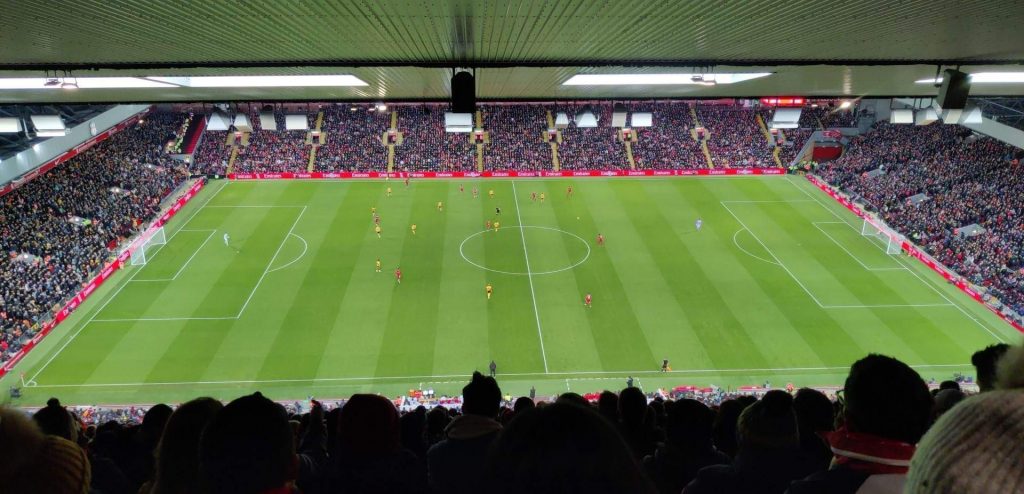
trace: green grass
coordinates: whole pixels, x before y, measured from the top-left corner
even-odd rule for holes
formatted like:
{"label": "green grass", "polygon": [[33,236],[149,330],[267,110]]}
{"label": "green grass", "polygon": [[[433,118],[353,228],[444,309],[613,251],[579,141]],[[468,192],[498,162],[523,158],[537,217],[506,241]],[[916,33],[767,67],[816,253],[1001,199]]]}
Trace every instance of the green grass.
{"label": "green grass", "polygon": [[[72,404],[174,402],[201,395],[229,398],[257,389],[277,399],[336,398],[363,391],[397,395],[421,385],[456,394],[469,373],[496,360],[503,389],[518,395],[534,384],[540,393],[618,389],[631,374],[646,388],[682,385],[841,384],[850,363],[872,351],[893,355],[913,365],[926,377],[946,378],[956,372],[970,372],[969,354],[997,340],[1016,341],[1017,332],[910,258],[886,255],[882,245],[859,234],[859,220],[805,181],[795,177],[713,179],[622,179],[467,181],[461,194],[458,181],[415,181],[408,189],[396,182],[389,198],[383,182],[213,182],[167,226],[168,244],[151,251],[147,266],[124,270],[16,368],[34,382],[20,403],[38,404],[55,395]],[[500,232],[480,232],[496,207],[502,208]],[[383,239],[372,233],[371,206],[382,215]],[[674,373],[658,373],[661,358],[670,358]],[[529,200],[533,191],[548,195],[544,204]],[[392,272],[400,265],[405,277],[396,285]],[[223,245],[222,232],[230,232],[234,249]],[[494,284],[494,299],[485,299],[485,284]],[[593,293],[593,308],[583,307],[584,294]],[[577,191],[571,200],[563,193],[570,183]],[[382,260],[384,273],[373,272],[376,258]],[[604,246],[594,245],[599,231],[607,238]],[[700,233],[693,226],[698,216],[705,222]],[[475,200],[469,192],[475,185],[483,193]]]}

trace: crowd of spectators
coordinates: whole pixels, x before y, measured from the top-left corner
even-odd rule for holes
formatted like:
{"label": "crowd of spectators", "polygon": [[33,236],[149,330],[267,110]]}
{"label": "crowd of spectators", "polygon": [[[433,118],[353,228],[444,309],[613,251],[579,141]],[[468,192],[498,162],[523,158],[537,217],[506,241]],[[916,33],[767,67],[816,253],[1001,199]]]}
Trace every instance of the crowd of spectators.
{"label": "crowd of spectators", "polygon": [[814,107],[803,107],[799,121],[800,128],[809,128],[815,130],[856,127],[858,114],[853,107],[844,109],[832,104],[827,104]]}
{"label": "crowd of spectators", "polygon": [[390,124],[389,112],[368,111],[374,106],[368,105],[332,105],[325,108],[322,129],[326,135],[326,143],[317,149],[315,171],[333,172],[338,171],[384,171],[387,167],[387,148],[381,141]]}
{"label": "crowd of spectators", "polygon": [[486,147],[484,157],[485,168],[491,170],[539,170],[552,168],[552,154],[550,145],[545,139],[547,128],[546,107],[538,105],[518,104],[516,105],[485,105],[478,107],[483,115],[484,128],[489,134],[489,143]]}
{"label": "crowd of spectators", "polygon": [[0,408],[0,451],[18,451],[0,465],[3,488],[11,492],[196,493],[477,493],[481,492],[694,494],[709,493],[890,493],[1017,492],[1024,487],[1024,441],[1024,348],[999,344],[973,355],[981,393],[968,397],[953,380],[932,391],[917,372],[896,358],[873,354],[854,362],[845,381],[843,399],[835,402],[811,388],[729,398],[712,407],[691,398],[651,398],[637,387],[602,392],[594,402],[570,391],[550,400],[503,398],[497,379],[475,373],[462,390],[461,409],[419,407],[401,413],[391,401],[378,395],[356,394],[337,406],[313,402],[307,407],[287,408],[255,392],[225,404],[212,398],[198,398],[178,406],[156,405],[141,413],[141,423],[129,424],[114,420],[83,427],[80,417],[53,398],[31,416],[10,408]]}
{"label": "crowd of spectators", "polygon": [[404,106],[398,108],[398,129],[403,135],[403,143],[395,147],[395,166],[396,170],[419,171],[472,171],[476,169],[475,145],[470,141],[470,135],[465,133],[449,133],[445,131],[444,113],[448,107],[436,106]]}
{"label": "crowd of spectators", "polygon": [[[825,165],[820,172],[824,179],[844,191],[859,198],[878,213],[885,222],[908,237],[934,257],[1020,314],[1024,312],[1024,258],[1020,246],[1024,244],[1024,183],[1014,148],[993,139],[975,135],[966,127],[937,124],[922,126],[879,123],[867,134],[854,138],[842,157]],[[979,224],[985,231],[977,235],[961,235],[960,228],[973,224]],[[922,193],[927,199],[920,201],[907,200]]]}
{"label": "crowd of spectators", "polygon": [[632,129],[637,133],[637,141],[631,145],[635,166],[640,169],[669,168],[707,168],[707,162],[699,142],[692,134],[695,125],[692,118],[689,105],[680,103],[674,104],[667,103],[656,105],[647,105],[631,108],[631,111],[648,111],[652,113],[652,127]]}
{"label": "crowd of spectators", "polygon": [[578,127],[574,118],[584,107],[570,105],[556,108],[555,112],[565,112],[573,120],[567,128],[561,129],[562,141],[558,147],[559,160],[561,169],[572,170],[620,169],[629,168],[624,145],[617,137],[617,129],[612,126],[612,106],[608,104],[594,104],[588,106],[597,118],[597,127]]}
{"label": "crowd of spectators", "polygon": [[148,115],[144,121],[123,130],[12,192],[0,197],[0,292],[0,363],[7,361],[33,336],[54,308],[78,292],[115,253],[119,243],[158,214],[160,202],[186,179],[188,172],[164,154],[164,147],[172,138],[185,115]]}
{"label": "crowd of spectators", "polygon": [[[253,129],[248,138],[248,145],[239,145],[238,153],[233,166],[233,171],[243,173],[298,172],[307,170],[311,146],[306,143],[307,130],[280,130],[285,128],[285,115],[280,111],[273,112],[277,131],[268,131],[260,129],[260,120],[257,109],[253,108],[250,112],[250,121]],[[312,128],[311,122],[307,122],[309,128]],[[313,119],[307,115],[307,120]]]}
{"label": "crowd of spectators", "polygon": [[199,146],[193,158],[194,168],[198,173],[218,174],[221,175],[225,174],[230,159],[231,151],[231,146],[226,145],[228,135],[228,131],[206,131]]}
{"label": "crowd of spectators", "polygon": [[730,105],[697,105],[696,110],[700,124],[707,130],[706,142],[716,167],[772,167],[776,166],[773,156],[773,147],[757,122],[755,109]]}

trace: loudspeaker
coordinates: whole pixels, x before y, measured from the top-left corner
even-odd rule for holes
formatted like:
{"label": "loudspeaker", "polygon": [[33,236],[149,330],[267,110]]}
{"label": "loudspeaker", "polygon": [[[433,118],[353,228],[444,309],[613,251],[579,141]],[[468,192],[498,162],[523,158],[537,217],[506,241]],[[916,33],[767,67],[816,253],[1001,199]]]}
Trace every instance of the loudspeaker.
{"label": "loudspeaker", "polygon": [[944,110],[961,110],[965,108],[970,90],[970,85],[968,74],[952,69],[946,69],[943,75],[943,81],[940,88],[936,102]]}
{"label": "loudspeaker", "polygon": [[451,80],[451,104],[453,113],[473,113],[476,111],[475,80],[474,76],[468,72],[459,72],[454,75]]}

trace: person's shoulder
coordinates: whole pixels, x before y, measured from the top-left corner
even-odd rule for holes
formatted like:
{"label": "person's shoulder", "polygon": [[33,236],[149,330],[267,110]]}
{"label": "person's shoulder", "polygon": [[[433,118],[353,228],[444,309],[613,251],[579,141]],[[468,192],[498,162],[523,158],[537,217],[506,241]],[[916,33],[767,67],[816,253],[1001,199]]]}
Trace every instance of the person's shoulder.
{"label": "person's shoulder", "polygon": [[845,468],[835,468],[815,473],[801,480],[794,481],[787,490],[785,494],[834,494],[855,493],[868,477],[867,473],[857,471]]}

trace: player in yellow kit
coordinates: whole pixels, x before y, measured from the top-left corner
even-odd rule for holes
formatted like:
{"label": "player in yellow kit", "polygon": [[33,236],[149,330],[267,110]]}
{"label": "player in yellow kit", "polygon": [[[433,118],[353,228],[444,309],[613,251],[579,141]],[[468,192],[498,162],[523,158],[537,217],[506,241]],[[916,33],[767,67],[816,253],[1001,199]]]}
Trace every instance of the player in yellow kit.
{"label": "player in yellow kit", "polygon": [[442,212],[443,208],[443,204],[442,201],[438,201],[436,206],[438,211],[438,212]]}
{"label": "player in yellow kit", "polygon": [[378,226],[375,226],[375,232],[380,240],[381,237],[382,239],[382,229],[380,225],[376,225]]}
{"label": "player in yellow kit", "polygon": [[415,224],[411,224],[411,231],[413,235],[416,235],[417,225]]}
{"label": "player in yellow kit", "polygon": [[387,187],[386,192],[386,196],[389,197],[392,195],[392,189],[391,187]]}
{"label": "player in yellow kit", "polygon": [[490,189],[488,192],[489,197],[492,199],[494,198],[495,193],[493,189]]}
{"label": "player in yellow kit", "polygon": [[372,216],[376,216],[376,207],[374,206],[375,207],[371,207],[371,214]]}
{"label": "player in yellow kit", "polygon": [[496,232],[498,231],[500,226],[500,222],[496,221],[494,223],[494,231]]}
{"label": "player in yellow kit", "polygon": [[380,259],[378,258],[376,259],[375,268],[375,272],[379,273],[382,272],[382,264]]}
{"label": "player in yellow kit", "polygon": [[540,201],[543,203],[545,200],[545,193],[543,192],[541,192],[539,196]]}
{"label": "player in yellow kit", "polygon": [[491,284],[487,283],[485,287],[486,295],[488,300],[490,300],[493,292],[493,288]]}

